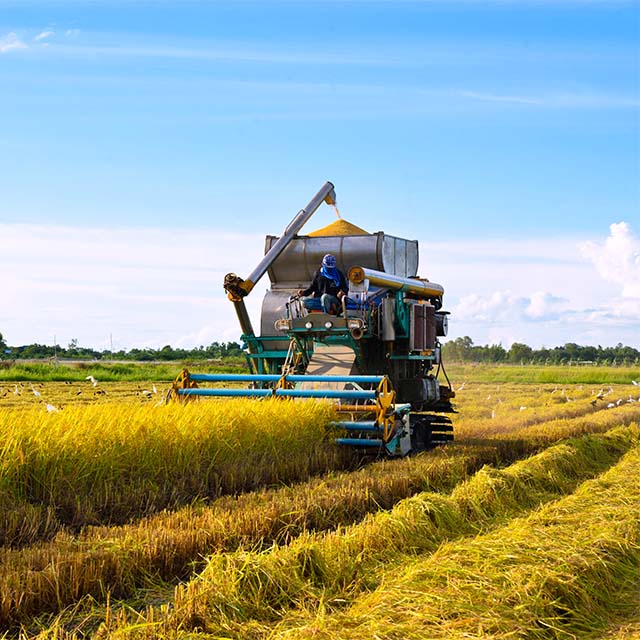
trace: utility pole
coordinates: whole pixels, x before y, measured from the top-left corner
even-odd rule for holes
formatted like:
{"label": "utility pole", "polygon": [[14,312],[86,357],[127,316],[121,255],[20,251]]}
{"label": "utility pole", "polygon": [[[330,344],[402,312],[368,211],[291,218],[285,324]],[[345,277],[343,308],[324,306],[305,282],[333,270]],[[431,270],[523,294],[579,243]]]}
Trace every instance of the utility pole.
{"label": "utility pole", "polygon": [[112,335],[110,332],[110,348],[111,360],[113,360],[113,342]]}

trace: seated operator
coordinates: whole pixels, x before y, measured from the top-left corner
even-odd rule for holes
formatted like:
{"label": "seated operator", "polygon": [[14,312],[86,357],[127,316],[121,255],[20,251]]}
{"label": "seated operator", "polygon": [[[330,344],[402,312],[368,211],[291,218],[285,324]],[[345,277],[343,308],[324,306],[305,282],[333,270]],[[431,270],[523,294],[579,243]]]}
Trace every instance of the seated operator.
{"label": "seated operator", "polygon": [[315,272],[313,280],[309,288],[299,290],[298,295],[303,297],[302,302],[304,307],[309,310],[317,310],[318,308],[328,314],[337,315],[341,305],[340,300],[346,295],[348,290],[345,276],[336,266],[336,259],[334,255],[330,254],[326,254],[323,259],[321,268]]}

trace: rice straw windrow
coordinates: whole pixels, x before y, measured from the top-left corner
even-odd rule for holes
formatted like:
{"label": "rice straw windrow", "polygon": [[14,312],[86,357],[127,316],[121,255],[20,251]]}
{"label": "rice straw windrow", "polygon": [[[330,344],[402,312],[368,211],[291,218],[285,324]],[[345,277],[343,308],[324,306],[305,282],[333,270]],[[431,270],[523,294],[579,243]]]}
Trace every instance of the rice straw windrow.
{"label": "rice straw windrow", "polygon": [[[585,437],[559,445],[504,470],[485,470],[455,489],[450,497],[432,493],[422,493],[401,502],[391,511],[368,516],[362,523],[324,535],[304,534],[286,547],[276,547],[266,552],[240,552],[212,555],[206,568],[196,579],[177,589],[170,609],[151,610],[141,619],[121,615],[115,628],[125,628],[132,623],[137,628],[125,637],[155,637],[156,625],[163,619],[164,630],[201,630],[211,634],[231,633],[233,637],[245,637],[244,625],[251,621],[266,625],[278,620],[291,608],[305,608],[310,601],[338,607],[376,585],[378,572],[392,562],[397,562],[407,555],[434,552],[441,542],[490,530],[505,520],[571,492],[583,481],[610,467],[627,451],[638,443],[640,432],[636,425],[617,429],[606,435]],[[144,629],[145,622],[153,626]]]}

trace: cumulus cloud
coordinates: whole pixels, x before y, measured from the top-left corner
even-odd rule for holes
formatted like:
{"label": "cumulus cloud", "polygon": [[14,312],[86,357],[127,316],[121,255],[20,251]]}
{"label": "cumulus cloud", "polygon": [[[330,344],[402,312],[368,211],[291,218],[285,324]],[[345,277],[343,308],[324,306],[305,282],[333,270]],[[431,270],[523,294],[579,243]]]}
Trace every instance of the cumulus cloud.
{"label": "cumulus cloud", "polygon": [[552,295],[551,293],[544,291],[537,291],[531,295],[528,306],[524,309],[524,314],[533,320],[542,320],[555,319],[564,309],[568,299],[561,297]]}
{"label": "cumulus cloud", "polygon": [[474,320],[482,322],[501,320],[513,315],[514,308],[522,313],[527,305],[526,299],[513,294],[511,291],[496,291],[488,295],[471,294],[462,296],[457,304],[453,307],[452,312],[455,317],[464,320]]}
{"label": "cumulus cloud", "polygon": [[566,307],[568,300],[545,291],[538,291],[528,295],[518,295],[508,290],[502,290],[486,295],[473,294],[462,296],[453,309],[454,315],[460,318],[487,322],[506,321],[504,320],[516,321],[543,322],[557,318]]}
{"label": "cumulus cloud", "polygon": [[17,50],[24,49],[28,48],[26,44],[18,38],[18,36],[15,32],[11,32],[6,35],[0,38],[0,54],[8,53],[13,50]]}
{"label": "cumulus cloud", "polygon": [[603,244],[588,242],[581,244],[580,248],[583,256],[592,262],[601,277],[607,281],[619,285],[621,297],[630,298],[640,298],[640,240],[635,236],[627,222],[620,222],[610,225],[610,234]]}
{"label": "cumulus cloud", "polygon": [[[609,237],[600,241],[583,242],[569,239],[553,239],[503,242],[504,248],[494,241],[484,240],[471,245],[442,247],[437,256],[432,252],[432,264],[438,266],[449,294],[449,305],[452,312],[450,326],[452,337],[471,335],[477,343],[500,342],[506,347],[515,340],[535,345],[561,344],[568,341],[596,344],[614,344],[618,342],[640,347],[640,243],[627,222],[611,224]],[[453,290],[460,291],[457,299],[450,297]]]}

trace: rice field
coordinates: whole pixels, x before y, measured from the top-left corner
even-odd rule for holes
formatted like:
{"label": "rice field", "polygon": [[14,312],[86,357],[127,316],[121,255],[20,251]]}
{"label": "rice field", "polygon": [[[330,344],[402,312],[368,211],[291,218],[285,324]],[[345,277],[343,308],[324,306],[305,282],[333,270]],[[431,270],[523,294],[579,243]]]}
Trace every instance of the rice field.
{"label": "rice field", "polygon": [[629,381],[640,378],[640,370],[619,371],[611,382],[584,382],[583,372],[541,383],[537,369],[526,382],[520,366],[516,378],[470,367],[458,370],[454,444],[407,458],[362,464],[333,445],[333,408],[322,402],[232,400],[164,406],[162,382],[0,382],[0,637],[70,640],[74,638],[373,638],[640,638],[640,388]]}

